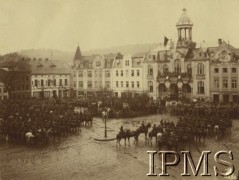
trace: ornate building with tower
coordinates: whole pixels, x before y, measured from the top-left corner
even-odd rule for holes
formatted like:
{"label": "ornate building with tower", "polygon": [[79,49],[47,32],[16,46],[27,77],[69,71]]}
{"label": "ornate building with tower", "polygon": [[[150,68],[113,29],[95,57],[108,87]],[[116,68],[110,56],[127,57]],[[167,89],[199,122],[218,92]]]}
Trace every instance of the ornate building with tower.
{"label": "ornate building with tower", "polygon": [[184,9],[176,25],[178,37],[176,41],[166,39],[164,44],[139,57],[135,57],[130,55],[123,55],[119,53],[102,55],[96,54],[89,56],[82,56],[78,45],[74,60],[74,88],[76,95],[89,96],[100,94],[106,91],[112,96],[121,97],[125,95],[135,96],[141,93],[147,93],[153,99],[161,99],[168,98],[178,100],[186,99],[189,100],[208,100],[218,102],[238,102],[239,98],[238,87],[239,69],[239,50],[220,39],[217,47],[206,47],[206,44],[198,44],[193,41],[193,23],[187,13],[186,9]]}

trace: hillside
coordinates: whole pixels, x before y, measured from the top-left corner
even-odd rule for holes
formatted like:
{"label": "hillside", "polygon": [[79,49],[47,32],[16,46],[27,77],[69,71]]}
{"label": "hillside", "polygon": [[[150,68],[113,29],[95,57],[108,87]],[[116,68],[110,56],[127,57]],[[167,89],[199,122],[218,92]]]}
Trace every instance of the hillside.
{"label": "hillside", "polygon": [[[149,52],[152,48],[153,49],[160,45],[157,43],[154,43],[150,44],[137,44],[121,46],[108,48],[102,49],[97,49],[85,51],[82,52],[83,55],[97,54],[101,54],[114,53],[119,52],[126,55],[129,54],[133,55],[142,54]],[[71,52],[64,51],[52,49],[30,49],[26,50],[23,50],[19,52],[21,54],[27,56],[31,58],[47,58],[55,60],[63,61],[64,62],[71,63],[74,57],[75,50]]]}

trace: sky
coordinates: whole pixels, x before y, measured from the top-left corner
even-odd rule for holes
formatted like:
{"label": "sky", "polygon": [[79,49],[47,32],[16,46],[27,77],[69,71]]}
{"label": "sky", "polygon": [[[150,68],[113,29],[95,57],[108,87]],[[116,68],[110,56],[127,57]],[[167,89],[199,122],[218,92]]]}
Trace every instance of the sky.
{"label": "sky", "polygon": [[74,51],[79,42],[81,50],[99,49],[104,48],[132,44],[156,43],[163,42],[164,35],[165,36],[174,40],[177,39],[177,31],[175,25],[182,13],[182,9],[185,8],[193,23],[193,41],[200,43],[205,40],[208,43],[215,43],[220,38],[239,48],[239,0],[0,0],[0,54],[27,49],[35,49],[39,48],[46,49],[57,49],[65,51]]}

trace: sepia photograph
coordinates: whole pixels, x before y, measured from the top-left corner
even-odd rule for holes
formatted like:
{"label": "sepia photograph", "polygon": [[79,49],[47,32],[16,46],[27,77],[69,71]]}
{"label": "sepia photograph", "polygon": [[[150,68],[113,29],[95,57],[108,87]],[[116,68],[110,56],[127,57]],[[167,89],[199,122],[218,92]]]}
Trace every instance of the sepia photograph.
{"label": "sepia photograph", "polygon": [[239,179],[239,0],[233,0],[72,0],[0,0],[0,149],[0,180],[146,180],[150,179],[177,180],[208,180]]}

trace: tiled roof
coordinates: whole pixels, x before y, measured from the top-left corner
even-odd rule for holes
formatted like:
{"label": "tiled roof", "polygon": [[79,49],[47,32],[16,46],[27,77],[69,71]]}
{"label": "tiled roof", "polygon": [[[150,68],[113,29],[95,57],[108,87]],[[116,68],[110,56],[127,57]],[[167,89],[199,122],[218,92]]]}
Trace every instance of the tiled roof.
{"label": "tiled roof", "polygon": [[70,74],[71,72],[71,67],[68,65],[64,64],[60,62],[48,60],[31,60],[29,61],[31,72],[31,74]]}

